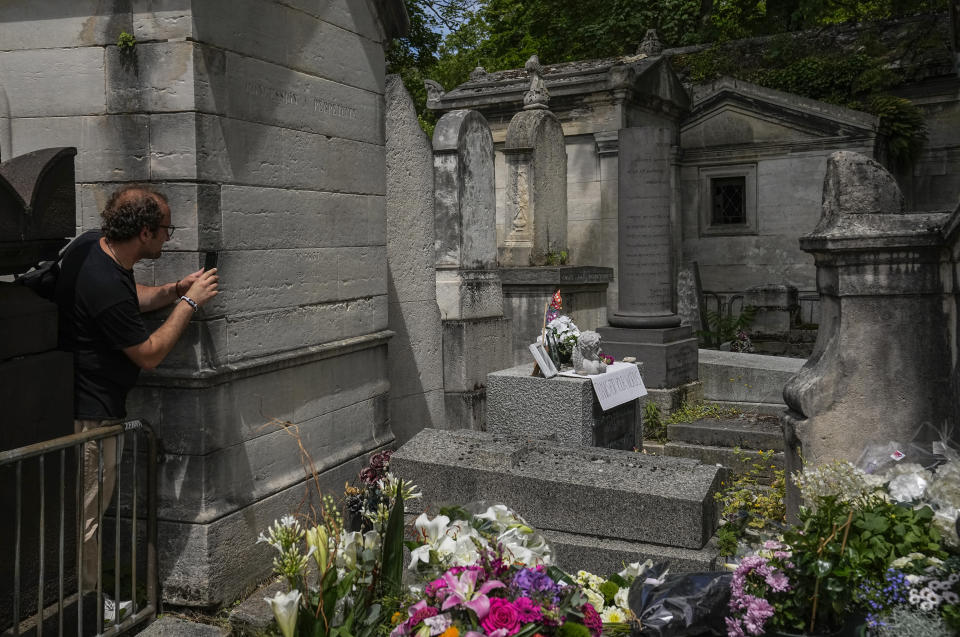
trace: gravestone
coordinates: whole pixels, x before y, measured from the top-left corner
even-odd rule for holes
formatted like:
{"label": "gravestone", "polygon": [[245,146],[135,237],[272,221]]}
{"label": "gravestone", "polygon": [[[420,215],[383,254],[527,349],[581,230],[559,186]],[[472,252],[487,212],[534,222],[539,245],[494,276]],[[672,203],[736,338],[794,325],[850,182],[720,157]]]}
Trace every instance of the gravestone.
{"label": "gravestone", "polygon": [[408,512],[430,511],[433,516],[441,506],[483,501],[508,505],[545,536],[558,553],[560,566],[568,570],[585,569],[595,572],[616,572],[619,564],[648,559],[670,559],[672,571],[712,570],[717,549],[708,543],[716,528],[718,511],[713,497],[725,476],[722,468],[687,459],[647,456],[634,452],[569,446],[546,441],[468,431],[438,431],[425,429],[391,456],[391,472],[420,486],[424,498],[408,502]]}
{"label": "gravestone", "polygon": [[436,124],[433,141],[434,163],[434,225],[436,278],[436,295],[442,321],[444,398],[447,426],[451,428],[484,429],[486,374],[509,364],[510,325],[503,315],[503,291],[496,265],[495,183],[493,141],[486,120],[477,111],[457,110],[444,115]]}
{"label": "gravestone", "polygon": [[545,265],[551,257],[556,258],[567,250],[567,234],[566,151],[562,127],[558,118],[546,108],[549,96],[541,75],[543,70],[536,56],[532,56],[527,62],[525,68],[530,77],[530,88],[524,96],[524,108],[511,119],[506,135],[503,151],[507,167],[504,240],[499,259],[502,266],[520,267],[530,265]]}
{"label": "gravestone", "polygon": [[[913,440],[923,422],[932,425],[919,431],[919,440],[928,440],[950,416],[956,397],[951,394],[951,348],[956,346],[944,308],[944,292],[954,292],[952,280],[943,280],[944,234],[957,225],[957,213],[904,213],[904,199],[893,176],[874,160],[854,152],[837,152],[829,157],[823,186],[822,217],[815,230],[801,239],[801,247],[815,257],[822,315],[816,345],[805,365],[786,385],[783,396],[790,410],[783,416],[787,472],[797,471],[805,464],[818,465],[835,459],[856,462],[866,443]],[[798,494],[792,487],[788,492],[788,512],[796,512]]]}
{"label": "gravestone", "polygon": [[683,326],[677,313],[675,251],[676,244],[672,219],[676,131],[670,126],[646,126],[620,129],[618,250],[619,254],[618,283],[618,311],[608,316],[609,327],[598,328],[604,343],[604,351],[616,357],[635,356],[644,363],[645,381],[651,388],[675,388],[697,379],[697,341],[690,326]]}
{"label": "gravestone", "polygon": [[500,435],[511,435],[552,440],[565,445],[630,450],[642,446],[642,399],[636,399],[604,411],[595,395],[594,387],[590,379],[558,376],[548,379],[530,374],[534,363],[528,363],[489,374],[487,380],[487,431]]}
{"label": "gravestone", "polygon": [[413,103],[398,76],[389,75],[386,82],[386,222],[388,227],[404,230],[387,234],[389,327],[395,334],[388,344],[390,379],[390,422],[400,445],[424,427],[445,428],[445,420],[442,369],[438,362],[442,355],[441,319],[436,300],[435,271],[433,176],[430,141],[420,127]]}

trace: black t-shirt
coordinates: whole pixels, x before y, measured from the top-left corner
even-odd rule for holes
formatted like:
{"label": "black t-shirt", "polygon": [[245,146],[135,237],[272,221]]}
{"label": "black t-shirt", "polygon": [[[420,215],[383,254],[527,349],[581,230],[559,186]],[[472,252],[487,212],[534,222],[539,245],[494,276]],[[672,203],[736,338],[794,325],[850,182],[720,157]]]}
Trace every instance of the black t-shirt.
{"label": "black t-shirt", "polygon": [[117,264],[99,245],[100,231],[91,230],[78,237],[64,253],[56,291],[56,300],[59,307],[59,332],[60,348],[73,353],[75,378],[74,414],[76,419],[95,419],[122,418],[126,416],[125,402],[128,392],[136,383],[140,370],[122,350],[148,340],[149,334],[141,318],[133,273]]}

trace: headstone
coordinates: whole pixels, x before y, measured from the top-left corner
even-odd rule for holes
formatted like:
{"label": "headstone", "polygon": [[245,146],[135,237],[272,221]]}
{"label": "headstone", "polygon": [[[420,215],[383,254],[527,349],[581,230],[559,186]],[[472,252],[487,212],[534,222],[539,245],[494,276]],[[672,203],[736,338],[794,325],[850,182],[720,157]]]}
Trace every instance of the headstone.
{"label": "headstone", "polygon": [[635,356],[644,363],[646,385],[655,388],[674,388],[697,379],[697,341],[690,326],[682,326],[676,311],[676,294],[675,241],[671,210],[673,203],[675,129],[667,125],[620,129],[618,252],[619,256],[618,283],[618,311],[607,317],[611,326],[598,329],[604,341],[605,352],[616,357]]}
{"label": "headstone", "polygon": [[[835,152],[828,160],[823,192],[822,218],[814,231],[801,239],[801,247],[815,257],[822,316],[814,354],[784,388],[784,398],[790,410],[783,416],[787,472],[798,471],[803,464],[817,465],[834,460],[856,461],[866,443],[929,439],[950,416],[955,397],[951,393],[952,349],[955,345],[943,304],[945,291],[953,291],[951,282],[942,280],[943,229],[951,216],[946,213],[904,214],[903,198],[892,175],[872,159],[854,152]],[[796,511],[799,496],[792,487],[788,492],[789,511]],[[923,422],[934,426],[921,429]]]}
{"label": "headstone", "polygon": [[434,224],[436,279],[436,296],[442,320],[443,352],[437,362],[442,364],[447,427],[452,428],[484,429],[485,375],[508,364],[510,324],[503,316],[503,291],[496,265],[495,185],[493,140],[486,121],[477,111],[457,110],[446,114],[438,121],[433,137],[434,177]]}
{"label": "headstone", "polygon": [[642,400],[633,400],[604,411],[601,407],[590,379],[559,376],[549,379],[531,375],[533,363],[529,362],[515,367],[491,373],[487,378],[487,431],[497,434],[522,436],[539,439],[549,439],[567,445],[629,450],[642,446]]}
{"label": "headstone", "polygon": [[524,96],[524,109],[513,116],[507,131],[503,151],[507,167],[504,240],[499,259],[502,266],[545,265],[550,255],[557,256],[567,251],[567,214],[566,151],[562,127],[558,118],[547,109],[548,93],[542,78],[542,69],[536,56],[532,56],[525,67],[530,77],[530,88]]}
{"label": "headstone", "polygon": [[[395,474],[420,486],[424,498],[408,502],[413,512],[428,510],[434,515],[440,506],[481,501],[506,504],[562,548],[562,555],[576,554],[575,546],[588,548],[592,558],[601,553],[634,562],[639,556],[679,558],[688,568],[697,563],[700,569],[711,570],[712,551],[706,544],[717,525],[717,506],[713,497],[725,475],[722,468],[685,459],[648,456],[633,452],[580,447],[481,432],[424,430],[392,456],[391,469]],[[585,564],[574,557],[570,562],[561,558],[560,567],[597,569],[598,563]]]}
{"label": "headstone", "polygon": [[699,273],[699,267],[696,261],[685,265],[679,269],[677,285],[678,297],[678,314],[681,319],[681,325],[688,325],[696,332],[703,329],[707,323],[703,315],[705,310],[702,303],[703,293]]}
{"label": "headstone", "polygon": [[442,350],[441,319],[436,300],[435,276],[434,217],[432,154],[429,140],[421,128],[411,99],[398,76],[390,75],[386,81],[386,221],[387,227],[404,230],[387,234],[389,326],[394,333],[388,344],[390,391],[390,422],[400,445],[424,427],[445,428],[445,421],[442,366],[438,363]]}
{"label": "headstone", "polygon": [[799,293],[795,286],[784,284],[770,284],[748,288],[745,292],[743,302],[745,307],[752,307],[756,309],[756,314],[748,329],[751,335],[787,339],[791,328],[798,322],[799,312]]}

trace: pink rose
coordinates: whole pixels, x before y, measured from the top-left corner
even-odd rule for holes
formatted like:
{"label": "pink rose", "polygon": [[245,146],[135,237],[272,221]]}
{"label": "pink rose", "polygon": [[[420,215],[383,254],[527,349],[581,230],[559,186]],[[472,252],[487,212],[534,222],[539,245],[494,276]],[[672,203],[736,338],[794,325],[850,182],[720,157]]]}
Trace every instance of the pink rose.
{"label": "pink rose", "polygon": [[481,622],[483,629],[489,634],[502,629],[506,631],[505,635],[512,635],[519,631],[520,626],[519,617],[517,610],[512,603],[505,599],[501,598],[491,598],[489,612]]}

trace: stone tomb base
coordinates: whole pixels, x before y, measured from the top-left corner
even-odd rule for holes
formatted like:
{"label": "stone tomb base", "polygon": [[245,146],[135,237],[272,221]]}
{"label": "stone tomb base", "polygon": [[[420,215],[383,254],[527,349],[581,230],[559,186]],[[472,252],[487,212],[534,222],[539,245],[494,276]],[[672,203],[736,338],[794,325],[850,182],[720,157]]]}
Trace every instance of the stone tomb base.
{"label": "stone tomb base", "polygon": [[601,337],[601,350],[619,360],[628,356],[633,356],[643,363],[643,378],[645,385],[649,388],[677,387],[698,379],[698,343],[690,326],[682,326],[666,328],[624,328],[607,326],[596,329]]}
{"label": "stone tomb base", "polygon": [[710,540],[717,526],[717,509],[714,497],[726,472],[720,467],[686,459],[648,456],[634,452],[570,446],[474,431],[443,431],[424,429],[392,456],[391,469],[395,474],[420,486],[424,498],[408,502],[408,515],[426,511],[434,516],[441,506],[482,501],[508,505],[552,542],[561,568],[606,572],[619,570],[623,563],[647,559],[670,560],[673,571],[711,569],[717,556]]}
{"label": "stone tomb base", "polygon": [[487,376],[487,432],[504,435],[514,435],[554,441],[568,445],[630,450],[642,444],[642,400],[634,400],[603,412],[589,379],[558,376],[548,379],[531,375],[534,363],[529,363],[492,373]]}

